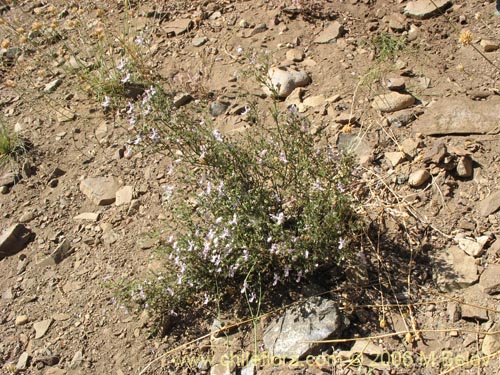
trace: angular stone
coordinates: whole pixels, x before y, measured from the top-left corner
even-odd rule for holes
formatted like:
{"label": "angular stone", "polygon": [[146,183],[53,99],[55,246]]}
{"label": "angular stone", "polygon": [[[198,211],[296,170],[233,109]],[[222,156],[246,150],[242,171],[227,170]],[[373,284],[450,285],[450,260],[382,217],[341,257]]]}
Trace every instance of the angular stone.
{"label": "angular stone", "polygon": [[303,357],[315,349],[316,344],[307,341],[320,341],[340,335],[345,326],[348,322],[341,314],[335,303],[333,301],[317,297],[311,297],[299,305],[286,309],[281,317],[270,324],[264,333],[263,338],[265,347],[270,351],[271,355],[283,358],[294,356]]}
{"label": "angular stone", "polygon": [[268,86],[264,86],[264,90],[267,95],[273,95],[275,90],[279,97],[285,98],[292,93],[292,91],[298,87],[303,87],[309,85],[311,81],[310,77],[305,71],[283,66],[270,68],[268,74],[270,80],[269,84],[273,87],[272,91]]}
{"label": "angular stone", "polygon": [[29,358],[29,354],[27,352],[23,352],[19,358],[17,363],[16,368],[18,370],[26,370],[27,368]]}
{"label": "angular stone", "polygon": [[114,203],[116,198],[116,192],[119,186],[118,181],[115,177],[112,176],[108,177],[102,177],[88,178],[80,182],[80,188],[81,192],[91,199],[94,204],[99,205],[108,205]]}
{"label": "angular stone", "polygon": [[487,216],[496,212],[500,207],[500,190],[491,194],[485,199],[479,203],[479,207],[478,208],[481,215],[486,217]]}
{"label": "angular stone", "polygon": [[175,36],[180,35],[186,32],[191,29],[193,25],[193,21],[190,19],[179,19],[172,21],[165,24],[164,29],[167,36]]}
{"label": "angular stone", "polygon": [[392,91],[400,92],[405,90],[405,82],[404,78],[400,77],[396,77],[398,78],[389,78],[387,81],[387,88]]}
{"label": "angular stone", "polygon": [[125,186],[121,188],[116,192],[116,199],[115,204],[118,206],[125,204],[129,205],[133,198],[134,190],[133,186]]}
{"label": "angular stone", "polygon": [[56,367],[50,367],[52,368],[48,368],[44,375],[66,375],[67,373],[67,371]]}
{"label": "angular stone", "polygon": [[74,252],[74,248],[71,247],[71,243],[68,239],[64,239],[52,253],[36,265],[41,268],[49,266],[53,266],[58,264],[68,257]]}
{"label": "angular stone", "polygon": [[425,169],[420,169],[410,174],[408,181],[409,185],[413,187],[419,187],[423,185],[431,178],[431,174]]}
{"label": "angular stone", "polygon": [[389,93],[380,95],[375,97],[371,105],[373,108],[382,112],[392,112],[404,109],[409,107],[415,103],[415,98],[411,95],[407,94],[403,94],[396,92],[391,92]]}
{"label": "angular stone", "polygon": [[21,326],[27,324],[29,321],[29,319],[27,315],[20,315],[16,317],[15,321],[15,325],[17,326]]}
{"label": "angular stone", "polygon": [[448,98],[442,99],[431,106],[427,110],[413,125],[413,131],[426,135],[457,135],[480,134],[498,134],[500,131],[500,126],[498,123],[498,113],[500,113],[500,98],[494,97],[485,101],[472,101],[465,97],[458,98]]}
{"label": "angular stone", "polygon": [[451,291],[467,287],[474,283],[478,280],[477,267],[474,258],[468,255],[457,246],[452,246],[446,251],[442,251],[433,262],[434,274],[436,275],[438,287],[443,291]]}
{"label": "angular stone", "polygon": [[393,168],[395,167],[404,161],[406,157],[404,153],[402,152],[386,152],[384,155],[386,160],[388,161]]}
{"label": "angular stone", "polygon": [[329,43],[336,41],[340,36],[342,36],[344,30],[342,25],[337,21],[334,21],[328,26],[314,39],[314,43],[322,44]]}
{"label": "angular stone", "polygon": [[472,320],[487,321],[488,319],[488,315],[487,310],[478,306],[464,305],[463,305],[461,309],[461,315],[462,319]]}
{"label": "angular stone", "polygon": [[190,103],[193,99],[193,97],[188,93],[180,93],[175,96],[172,104],[173,104],[174,107],[179,108]]}
{"label": "angular stone", "polygon": [[477,257],[482,255],[484,246],[487,242],[489,240],[489,236],[482,236],[475,239],[466,237],[460,238],[456,238],[458,242],[458,246],[469,255],[473,257]]}
{"label": "angular stone", "polygon": [[326,98],[323,96],[325,95],[319,95],[315,96],[312,96],[308,97],[303,100],[303,104],[307,107],[317,107],[325,104],[326,102]]}
{"label": "angular stone", "polygon": [[473,161],[471,157],[467,155],[460,158],[457,164],[456,170],[458,176],[464,178],[468,178],[472,177],[473,173]]}
{"label": "angular stone", "polygon": [[388,123],[397,128],[405,126],[417,119],[417,117],[422,113],[420,112],[416,112],[412,109],[408,109],[410,110],[404,110],[398,111],[394,113],[388,114],[386,116]]}
{"label": "angular stone", "polygon": [[192,41],[193,46],[198,47],[199,47],[205,44],[209,39],[206,37],[194,37]]}
{"label": "angular stone", "polygon": [[492,52],[497,50],[500,48],[500,44],[497,42],[493,40],[487,39],[482,39],[480,43],[480,44],[483,48],[485,52]]}
{"label": "angular stone", "polygon": [[62,80],[60,79],[56,79],[45,85],[44,89],[44,93],[49,94],[53,92],[62,84]]}
{"label": "angular stone", "polygon": [[[500,349],[500,333],[495,333],[497,334],[490,334],[486,335],[483,341],[482,348],[481,347],[482,352],[486,355],[490,355],[495,353],[499,351]],[[489,331],[490,332],[500,332],[500,322],[496,322],[493,326]]]}
{"label": "angular stone", "polygon": [[39,339],[43,337],[46,334],[52,323],[52,319],[45,319],[47,320],[40,321],[33,324],[33,328],[35,329],[35,339]]}
{"label": "angular stone", "polygon": [[78,220],[96,222],[99,218],[100,214],[98,213],[87,212],[78,215],[73,218],[74,220]]}
{"label": "angular stone", "polygon": [[11,256],[23,250],[34,238],[34,233],[23,225],[18,223],[13,225],[5,230],[0,237],[0,260],[6,257]]}
{"label": "angular stone", "polygon": [[421,19],[425,19],[430,18],[434,16],[442,14],[444,10],[451,6],[451,0],[417,0],[415,1],[410,1],[406,6],[404,12],[407,16],[416,18]]}
{"label": "angular stone", "polygon": [[304,58],[304,53],[302,50],[296,49],[291,49],[286,52],[286,59],[291,61],[298,62],[302,61]]}
{"label": "angular stone", "polygon": [[500,264],[489,264],[483,272],[480,278],[479,285],[483,292],[489,294],[495,294],[500,293]]}

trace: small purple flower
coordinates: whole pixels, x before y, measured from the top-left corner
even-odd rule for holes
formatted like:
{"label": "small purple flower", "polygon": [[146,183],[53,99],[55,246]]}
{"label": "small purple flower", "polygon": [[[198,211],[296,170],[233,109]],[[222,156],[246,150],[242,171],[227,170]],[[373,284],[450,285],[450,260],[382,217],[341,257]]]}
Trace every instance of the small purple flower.
{"label": "small purple flower", "polygon": [[126,113],[130,115],[130,113],[131,115],[134,109],[135,105],[135,104],[131,102],[129,102],[128,105]]}
{"label": "small purple flower", "polygon": [[122,71],[126,64],[125,60],[122,57],[118,66],[117,65],[117,70],[120,71]]}
{"label": "small purple flower", "polygon": [[343,249],[347,241],[343,238],[340,238],[339,241],[338,249],[341,250]]}
{"label": "small purple flower", "polygon": [[249,302],[252,303],[253,303],[256,298],[256,295],[253,291],[250,295]]}
{"label": "small purple flower", "polygon": [[159,141],[160,137],[157,132],[156,128],[152,128],[152,134],[148,137],[155,142]]}
{"label": "small purple flower", "polygon": [[138,135],[137,133],[136,138],[133,143],[134,145],[138,145],[142,140],[142,137],[139,133]]}
{"label": "small purple flower", "polygon": [[339,181],[337,185],[338,189],[341,193],[345,192],[345,185],[341,182]]}
{"label": "small purple flower", "polygon": [[125,76],[121,81],[123,83],[125,83],[129,81],[131,76],[130,73],[131,72],[127,72]]}
{"label": "small purple flower", "polygon": [[220,133],[217,129],[214,129],[212,133],[214,137],[218,142],[222,142],[223,141],[222,137]]}
{"label": "small purple flower", "polygon": [[107,96],[105,96],[104,99],[103,103],[101,104],[103,108],[108,108],[111,103],[111,99]]}
{"label": "small purple flower", "polygon": [[144,39],[140,36],[137,36],[135,40],[135,44],[136,43],[140,45],[142,45],[144,43]]}

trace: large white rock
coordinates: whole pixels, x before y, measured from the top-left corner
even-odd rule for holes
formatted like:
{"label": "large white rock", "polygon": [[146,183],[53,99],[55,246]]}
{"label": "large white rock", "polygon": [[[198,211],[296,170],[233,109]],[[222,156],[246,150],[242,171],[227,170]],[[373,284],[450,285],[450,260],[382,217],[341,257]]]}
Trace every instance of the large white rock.
{"label": "large white rock", "polygon": [[114,203],[116,198],[116,193],[119,187],[118,179],[112,176],[107,177],[102,177],[88,178],[81,181],[80,185],[80,189],[82,193],[92,200],[94,204],[102,206],[103,205],[108,205]]}
{"label": "large white rock", "polygon": [[273,95],[275,90],[278,97],[284,98],[291,94],[294,89],[298,87],[303,87],[308,85],[312,82],[306,71],[295,69],[291,67],[280,66],[278,67],[274,67],[269,69],[268,73],[270,86],[274,89],[272,91],[268,86],[264,86],[264,90],[267,95]]}
{"label": "large white rock", "polygon": [[451,5],[451,0],[417,0],[415,1],[410,1],[406,6],[404,12],[406,15],[415,18],[424,19],[432,17],[436,15],[440,15],[445,9]]}

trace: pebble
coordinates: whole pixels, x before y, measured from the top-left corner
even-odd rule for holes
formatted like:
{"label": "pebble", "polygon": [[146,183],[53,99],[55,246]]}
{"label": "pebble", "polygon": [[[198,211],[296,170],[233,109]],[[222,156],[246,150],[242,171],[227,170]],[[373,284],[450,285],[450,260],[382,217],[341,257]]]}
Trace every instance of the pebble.
{"label": "pebble", "polygon": [[79,220],[86,221],[94,222],[98,221],[100,215],[99,213],[85,212],[74,217],[73,219],[79,221]]}
{"label": "pebble", "polygon": [[188,93],[178,93],[174,98],[173,103],[172,103],[175,108],[179,108],[188,104],[193,100],[193,97]]}
{"label": "pebble", "polygon": [[[482,348],[481,346],[481,351],[486,355],[491,355],[498,352],[500,349],[500,333],[498,333],[494,334],[486,335],[483,341]],[[496,322],[490,330],[492,332],[500,332],[500,322]]]}
{"label": "pebble", "polygon": [[165,24],[164,29],[166,35],[170,37],[180,35],[186,32],[191,29],[193,25],[193,21],[190,19],[179,19],[172,21]]}
{"label": "pebble", "polygon": [[18,223],[11,226],[5,230],[0,236],[0,260],[8,256],[14,255],[22,250],[32,241],[34,236],[32,231],[23,224]]}
{"label": "pebble", "polygon": [[134,189],[133,186],[125,186],[121,188],[116,192],[116,197],[115,204],[118,206],[126,204],[129,205],[133,198],[134,193]]}
{"label": "pebble", "polygon": [[17,326],[21,326],[27,324],[29,321],[29,319],[27,315],[20,315],[16,317],[15,321],[15,325]]}
{"label": "pebble", "polygon": [[393,168],[395,167],[404,161],[406,157],[404,152],[386,152],[384,155],[386,160],[388,160],[388,161]]}
{"label": "pebble", "polygon": [[291,49],[286,52],[286,59],[295,62],[301,62],[304,58],[305,57],[304,52],[298,49]]}
{"label": "pebble", "polygon": [[372,108],[373,108],[382,112],[393,112],[404,109],[409,107],[415,103],[415,98],[411,95],[407,94],[403,94],[396,92],[391,92],[391,93],[379,95],[380,96],[375,97],[372,103]]}
{"label": "pebble", "polygon": [[469,178],[473,176],[473,162],[471,157],[467,155],[466,156],[460,157],[458,161],[456,169],[457,173],[458,176],[464,178]]}
{"label": "pebble", "polygon": [[205,44],[209,39],[206,37],[195,37],[192,41],[193,46],[198,47],[199,47]]}
{"label": "pebble", "polygon": [[389,78],[387,81],[387,88],[392,91],[395,91],[400,92],[404,91],[406,87],[404,78],[398,77],[396,78]]}
{"label": "pebble", "polygon": [[491,194],[485,199],[480,202],[478,208],[481,215],[485,217],[490,215],[491,214],[496,212],[500,207],[500,190],[496,191]]}
{"label": "pebble", "polygon": [[23,352],[20,356],[17,363],[16,368],[17,370],[21,370],[22,371],[27,369],[28,362],[29,358],[29,354],[27,352]]}
{"label": "pebble", "polygon": [[500,293],[500,264],[489,264],[485,269],[481,275],[479,283],[479,287],[481,288],[484,293],[492,295]]}
{"label": "pebble", "polygon": [[409,185],[413,187],[419,187],[425,184],[431,177],[430,173],[425,169],[420,169],[410,174],[408,181]]}

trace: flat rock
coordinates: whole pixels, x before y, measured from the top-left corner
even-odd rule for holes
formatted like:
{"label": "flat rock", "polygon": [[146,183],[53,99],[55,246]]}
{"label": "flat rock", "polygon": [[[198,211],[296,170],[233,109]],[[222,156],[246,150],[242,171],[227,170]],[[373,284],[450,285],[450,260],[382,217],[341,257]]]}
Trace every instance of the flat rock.
{"label": "flat rock", "polygon": [[286,59],[291,61],[298,62],[302,61],[304,58],[304,52],[301,50],[297,49],[293,48],[295,49],[291,49],[286,52]]}
{"label": "flat rock", "polygon": [[458,161],[456,169],[457,173],[458,176],[464,178],[469,178],[473,176],[473,162],[472,158],[468,155],[465,156],[461,157],[460,157]]}
{"label": "flat rock", "polygon": [[407,94],[403,94],[396,92],[391,92],[389,93],[380,95],[375,97],[371,105],[373,108],[382,112],[393,112],[404,109],[409,107],[415,103],[415,98],[411,95]]}
{"label": "flat rock", "polygon": [[303,100],[303,104],[307,107],[316,107],[324,105],[326,103],[326,99],[324,95],[318,95],[316,96],[312,96],[308,97]]}
{"label": "flat rock", "polygon": [[67,373],[67,371],[66,370],[55,367],[50,367],[52,368],[48,368],[44,375],[66,375]]}
{"label": "flat rock", "polygon": [[165,24],[164,29],[168,37],[169,36],[175,36],[180,35],[186,32],[191,29],[193,25],[193,21],[190,19],[178,19],[173,21],[172,21]]}
{"label": "flat rock", "polygon": [[41,268],[49,266],[53,266],[58,264],[68,257],[74,252],[74,247],[73,249],[70,242],[68,239],[64,239],[51,254],[36,265]]}
{"label": "flat rock", "polygon": [[500,264],[489,264],[483,272],[480,278],[479,285],[483,292],[489,294],[495,294],[500,293]]}
{"label": "flat rock", "polygon": [[27,324],[29,321],[29,319],[27,315],[20,315],[16,317],[15,321],[15,325],[17,326],[21,326]]}
{"label": "flat rock", "polygon": [[194,37],[192,41],[193,46],[198,47],[199,47],[205,44],[209,39],[206,37]]}
{"label": "flat rock", "polygon": [[386,152],[384,155],[385,159],[389,162],[392,167],[395,167],[404,161],[406,157],[404,152]]}
{"label": "flat rock", "polygon": [[474,283],[478,280],[477,270],[477,266],[474,258],[468,255],[457,246],[452,246],[446,251],[442,251],[433,262],[433,265],[439,288],[443,291],[451,291],[467,287]]}
{"label": "flat rock", "polygon": [[329,25],[314,39],[314,43],[322,44],[329,43],[336,41],[342,34],[344,30],[342,25],[337,21],[334,21]]}
{"label": "flat rock", "polygon": [[190,103],[193,99],[193,97],[188,93],[178,93],[174,98],[173,103],[172,103],[174,107],[179,108]]}
{"label": "flat rock", "polygon": [[481,215],[486,217],[487,216],[496,212],[500,207],[500,190],[495,192],[490,195],[485,199],[479,203],[478,208]]}
{"label": "flat rock", "polygon": [[[500,349],[500,333],[496,333],[498,334],[490,334],[486,335],[483,341],[482,348],[481,347],[482,352],[486,355],[490,355],[499,351]],[[500,330],[500,322],[496,322],[493,326],[489,331],[490,332],[499,332]]]}
{"label": "flat rock", "polygon": [[473,306],[464,304],[461,309],[461,319],[472,320],[487,321],[488,319],[488,315],[487,310],[478,306]]}
{"label": "flat rock", "polygon": [[52,319],[47,319],[42,321],[36,322],[32,325],[35,330],[35,339],[39,339],[43,337],[46,334],[52,323]]}
{"label": "flat rock", "polygon": [[18,223],[13,225],[5,230],[0,237],[0,260],[6,257],[11,256],[19,252],[25,248],[34,238],[34,233],[29,229],[22,224]]}
{"label": "flat rock", "polygon": [[472,101],[465,97],[445,98],[440,100],[428,108],[426,112],[413,123],[413,131],[426,135],[459,135],[496,133],[500,132],[500,127],[498,123],[498,113],[500,113],[500,98],[494,97],[485,101]]}
{"label": "flat rock", "polygon": [[18,370],[26,370],[27,368],[29,357],[29,356],[28,352],[23,352],[20,356],[17,363],[16,368]]}
{"label": "flat rock", "polygon": [[417,0],[415,1],[410,1],[406,6],[404,12],[407,16],[420,19],[425,19],[430,18],[434,16],[439,15],[447,8],[452,5],[450,0]]}
{"label": "flat rock", "polygon": [[104,205],[108,205],[114,203],[116,198],[116,193],[119,187],[118,181],[115,177],[112,176],[108,177],[103,177],[87,178],[80,182],[80,189],[82,193],[86,195],[95,204],[100,206]]}
{"label": "flat rock", "polygon": [[53,93],[62,83],[62,80],[58,78],[59,79],[55,79],[47,84],[45,86],[43,91],[47,94]]}
{"label": "flat rock", "polygon": [[473,257],[477,257],[482,255],[484,247],[488,240],[489,240],[489,236],[481,236],[475,239],[467,237],[457,238],[458,245],[464,252]]}
{"label": "flat rock", "polygon": [[[285,98],[292,93],[292,91],[298,87],[304,87],[310,84],[311,80],[308,74],[303,70],[295,69],[291,67],[280,66],[278,67],[269,68],[268,74],[271,86],[276,92],[279,97]],[[265,86],[264,89],[267,95],[272,95],[275,93],[270,88]]]}
{"label": "flat rock", "polygon": [[116,192],[116,197],[115,204],[118,206],[126,204],[129,205],[133,198],[134,190],[133,186],[125,186],[121,188]]}
{"label": "flat rock", "polygon": [[96,222],[99,218],[100,214],[98,213],[88,212],[84,212],[86,213],[82,213],[74,217],[73,219],[77,221],[87,221]]}
{"label": "flat rock", "polygon": [[309,353],[314,349],[316,344],[306,341],[317,341],[339,336],[347,323],[336,305],[333,301],[317,297],[311,297],[299,305],[294,306],[285,310],[282,316],[270,324],[264,333],[263,338],[264,344],[271,354],[283,358],[294,356],[303,357]]}

